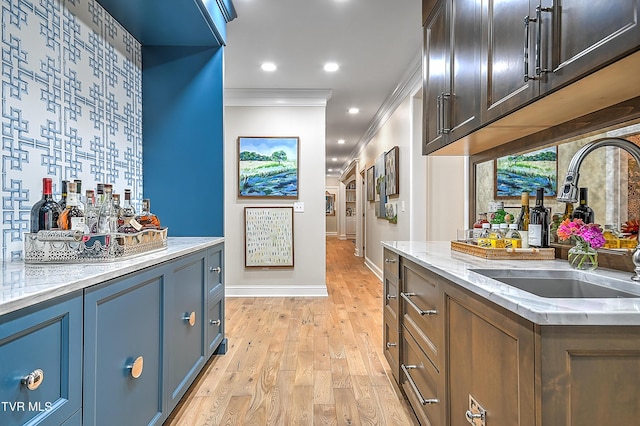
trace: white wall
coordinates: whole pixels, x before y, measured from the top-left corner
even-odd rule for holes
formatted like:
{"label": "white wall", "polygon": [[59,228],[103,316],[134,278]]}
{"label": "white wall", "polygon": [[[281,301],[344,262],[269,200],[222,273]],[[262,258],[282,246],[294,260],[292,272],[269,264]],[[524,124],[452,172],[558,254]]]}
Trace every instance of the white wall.
{"label": "white wall", "polygon": [[[226,296],[326,296],[325,247],[325,161],[325,106],[229,106],[228,101],[225,110],[225,262]],[[300,140],[299,177],[299,200],[257,199],[237,199],[237,140],[238,136],[298,136]],[[304,213],[294,213],[294,268],[244,268],[244,206],[292,206],[295,201],[304,202]]]}

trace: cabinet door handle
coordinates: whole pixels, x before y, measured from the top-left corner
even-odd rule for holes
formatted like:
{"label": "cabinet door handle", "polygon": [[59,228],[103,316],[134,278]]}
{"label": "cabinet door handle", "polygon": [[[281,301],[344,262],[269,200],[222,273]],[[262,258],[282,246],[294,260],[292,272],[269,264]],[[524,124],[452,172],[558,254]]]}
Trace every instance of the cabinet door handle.
{"label": "cabinet door handle", "polygon": [[537,23],[538,31],[536,39],[536,68],[535,70],[536,76],[540,76],[541,74],[549,72],[549,69],[545,68],[541,68],[541,51],[542,47],[541,43],[542,33],[542,12],[553,12],[553,8],[542,8],[541,5],[537,5],[536,10],[536,19]]}
{"label": "cabinet door handle", "polygon": [[221,271],[221,267],[219,266],[217,267],[211,267],[209,268],[210,272],[220,273]]}
{"label": "cabinet door handle", "polygon": [[195,311],[190,312],[192,313],[185,313],[182,318],[183,320],[187,321],[190,326],[194,326],[196,323],[196,315]]}
{"label": "cabinet door handle", "polygon": [[388,300],[396,299],[397,297],[397,296],[389,294],[387,294],[386,297],[387,301]]}
{"label": "cabinet door handle", "polygon": [[442,96],[438,94],[437,98],[436,109],[436,132],[437,136],[442,134],[441,126],[442,118],[441,120],[442,110],[442,106],[441,104],[442,100]]}
{"label": "cabinet door handle", "polygon": [[140,377],[143,371],[143,358],[142,356],[138,356],[134,361],[127,365],[126,364],[126,368],[130,370],[130,374],[132,378],[136,379]]}
{"label": "cabinet door handle", "polygon": [[396,263],[397,260],[393,258],[385,258],[385,263],[391,264]]}
{"label": "cabinet door handle", "polygon": [[447,114],[447,112],[446,103],[450,101],[451,97],[451,93],[442,93],[442,115],[441,113],[442,119],[441,130],[442,134],[446,134],[450,133],[451,129],[449,126],[447,126],[449,119],[449,114]]}
{"label": "cabinet door handle", "polygon": [[528,15],[524,17],[524,82],[528,82],[530,80],[537,80],[538,77],[529,75],[529,39],[530,29],[529,22],[538,22],[537,18],[532,18]]}
{"label": "cabinet door handle", "polygon": [[409,372],[410,369],[414,369],[419,368],[414,365],[410,365],[406,366],[403,364],[401,364],[401,368],[405,374],[410,385],[418,399],[422,405],[435,404],[439,402],[438,398],[433,398],[425,399],[422,395],[413,379],[412,378]]}
{"label": "cabinet door handle", "polygon": [[210,319],[209,321],[210,325],[220,326],[221,325],[221,321],[220,319],[216,320],[214,320]]}
{"label": "cabinet door handle", "polygon": [[393,347],[396,347],[397,345],[397,343],[387,342],[386,345],[387,349],[389,349]]}
{"label": "cabinet door handle", "polygon": [[479,413],[474,413],[470,410],[467,410],[465,414],[465,415],[467,419],[470,423],[474,424],[474,420],[479,420],[484,421],[486,417],[486,415],[484,411],[483,411]]}
{"label": "cabinet door handle", "polygon": [[28,390],[32,391],[37,389],[42,383],[44,378],[44,374],[42,369],[36,369],[21,379],[21,383],[25,385]]}
{"label": "cabinet door handle", "polygon": [[425,315],[433,315],[437,314],[437,310],[434,309],[430,310],[422,310],[414,301],[410,299],[411,296],[415,296],[415,293],[405,293],[401,292],[400,294],[403,299],[415,310],[422,316]]}

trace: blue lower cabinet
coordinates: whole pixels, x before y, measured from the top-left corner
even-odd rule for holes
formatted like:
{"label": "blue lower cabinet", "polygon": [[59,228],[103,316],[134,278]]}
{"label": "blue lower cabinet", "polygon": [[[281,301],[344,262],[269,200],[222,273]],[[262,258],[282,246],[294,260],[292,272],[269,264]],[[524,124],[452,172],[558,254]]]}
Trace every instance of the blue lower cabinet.
{"label": "blue lower cabinet", "polygon": [[224,246],[221,244],[207,250],[207,259],[208,275],[207,279],[208,285],[207,285],[209,297],[210,298],[221,291],[223,291],[224,285],[224,273],[223,269],[224,255]]}
{"label": "blue lower cabinet", "polygon": [[6,426],[17,425],[59,425],[80,409],[82,401],[82,296],[79,292],[55,301],[38,304],[0,317],[0,425]]}
{"label": "blue lower cabinet", "polygon": [[83,397],[83,425],[124,425],[131,426],[161,424],[163,419],[162,346],[162,317],[164,302],[165,268],[157,267],[85,290],[84,359],[85,363]]}
{"label": "blue lower cabinet", "polygon": [[206,361],[207,357],[205,338],[206,304],[205,306],[207,286],[206,250],[169,264],[171,269],[167,274],[165,321],[165,359],[166,385],[167,413],[172,410],[186,391],[199,372]]}

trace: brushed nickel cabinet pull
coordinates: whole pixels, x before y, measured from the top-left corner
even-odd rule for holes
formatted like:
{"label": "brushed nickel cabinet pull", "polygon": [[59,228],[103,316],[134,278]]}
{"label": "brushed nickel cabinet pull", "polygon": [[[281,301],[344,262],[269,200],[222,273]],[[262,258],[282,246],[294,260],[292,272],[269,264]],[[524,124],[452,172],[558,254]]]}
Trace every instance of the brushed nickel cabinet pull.
{"label": "brushed nickel cabinet pull", "polygon": [[221,321],[220,319],[216,320],[214,320],[210,319],[209,321],[210,325],[220,326],[221,325]]}
{"label": "brushed nickel cabinet pull", "polygon": [[412,296],[415,296],[415,293],[403,293],[401,292],[400,294],[403,299],[415,310],[422,316],[425,315],[433,315],[437,314],[437,310],[433,309],[429,310],[423,310],[415,304],[415,302],[409,298]]}
{"label": "brushed nickel cabinet pull", "polygon": [[414,365],[407,365],[401,364],[401,368],[405,374],[410,385],[418,399],[422,405],[435,404],[439,402],[438,398],[433,398],[425,399],[422,395],[414,381],[411,376],[409,372],[410,369],[415,369],[418,367]]}

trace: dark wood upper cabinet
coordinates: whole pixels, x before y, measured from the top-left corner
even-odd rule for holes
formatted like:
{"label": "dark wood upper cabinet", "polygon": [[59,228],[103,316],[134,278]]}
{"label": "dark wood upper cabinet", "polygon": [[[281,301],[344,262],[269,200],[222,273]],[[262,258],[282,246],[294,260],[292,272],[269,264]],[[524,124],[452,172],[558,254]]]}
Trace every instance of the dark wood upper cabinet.
{"label": "dark wood upper cabinet", "polygon": [[[429,13],[424,25],[423,91],[424,137],[423,154],[430,154],[462,138],[462,150],[447,148],[448,155],[471,154],[510,141],[640,95],[640,83],[632,79],[625,90],[607,91],[607,87],[619,72],[604,72],[597,88],[571,90],[559,97],[563,102],[546,96],[561,89],[576,87],[574,83],[640,50],[640,0],[621,0],[613,6],[606,0],[583,1],[577,0],[443,0],[436,2],[423,0],[423,14]],[[573,112],[563,101],[569,95],[572,104],[582,106]],[[499,136],[500,141],[488,141],[479,130],[485,128],[490,139]],[[533,113],[512,114],[530,105]],[[472,145],[481,139],[483,147]]]}

